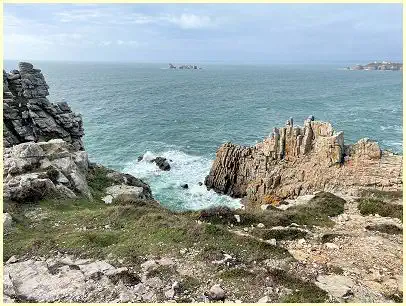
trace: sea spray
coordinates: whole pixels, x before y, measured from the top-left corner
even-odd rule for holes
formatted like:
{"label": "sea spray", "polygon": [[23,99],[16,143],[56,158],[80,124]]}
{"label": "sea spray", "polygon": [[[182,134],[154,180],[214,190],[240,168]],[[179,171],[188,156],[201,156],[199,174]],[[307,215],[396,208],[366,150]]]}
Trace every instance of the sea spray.
{"label": "sea spray", "polygon": [[[201,156],[196,156],[190,155],[178,150],[167,150],[169,151],[155,152],[147,151],[143,156],[142,160],[130,162],[123,171],[145,180],[151,187],[154,197],[161,202],[162,205],[176,211],[202,209],[214,206],[226,206],[236,208],[241,207],[240,200],[223,195],[219,195],[212,190],[208,191],[205,185],[202,184],[211,167],[212,160]],[[158,156],[165,157],[169,162],[171,166],[171,171],[162,171],[151,161]],[[184,184],[188,184],[187,190],[180,186]]]}

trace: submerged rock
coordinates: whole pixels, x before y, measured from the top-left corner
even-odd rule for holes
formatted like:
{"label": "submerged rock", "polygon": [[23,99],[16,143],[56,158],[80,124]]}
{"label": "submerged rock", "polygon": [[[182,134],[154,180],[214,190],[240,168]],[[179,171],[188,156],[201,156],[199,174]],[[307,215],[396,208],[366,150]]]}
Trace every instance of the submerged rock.
{"label": "submerged rock", "polygon": [[154,159],[150,161],[153,162],[162,170],[164,171],[168,171],[172,168],[171,167],[169,163],[166,158],[162,157],[157,157]]}
{"label": "submerged rock", "polygon": [[190,188],[189,187],[188,184],[183,184],[182,183],[181,188],[186,189]]}

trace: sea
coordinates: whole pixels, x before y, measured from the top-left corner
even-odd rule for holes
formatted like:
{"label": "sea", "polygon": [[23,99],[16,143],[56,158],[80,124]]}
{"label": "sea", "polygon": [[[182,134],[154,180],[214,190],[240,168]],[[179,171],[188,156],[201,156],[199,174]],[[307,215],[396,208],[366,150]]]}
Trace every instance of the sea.
{"label": "sea", "polygon": [[[192,63],[203,67],[199,70],[179,70],[167,69],[167,64],[125,63],[97,63],[32,61],[35,67],[41,69],[50,88],[49,101],[54,102],[67,101],[74,112],[82,114],[85,131],[84,143],[91,161],[131,174],[144,180],[150,185],[154,196],[163,205],[174,210],[193,210],[222,205],[240,207],[240,201],[208,190],[199,184],[209,172],[218,147],[223,143],[230,141],[237,144],[252,145],[268,136],[274,127],[283,126],[288,118],[293,117],[295,124],[302,125],[305,118],[312,114],[318,120],[331,122],[336,131],[344,131],[345,143],[351,143],[365,137],[375,140],[384,148],[402,154],[402,73],[398,71],[347,71],[336,64],[298,65],[237,65]],[[150,161],[157,156],[162,156],[170,160],[171,171],[161,171]],[[17,61],[4,61],[4,68],[8,71],[17,68]],[[189,189],[182,189],[181,184],[188,184]],[[138,161],[138,156],[143,156],[143,161]]]}

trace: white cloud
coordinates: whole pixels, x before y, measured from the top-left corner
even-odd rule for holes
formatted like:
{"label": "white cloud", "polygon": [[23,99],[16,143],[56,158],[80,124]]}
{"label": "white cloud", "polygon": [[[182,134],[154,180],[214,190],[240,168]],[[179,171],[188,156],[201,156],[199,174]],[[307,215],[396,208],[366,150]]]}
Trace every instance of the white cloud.
{"label": "white cloud", "polygon": [[193,14],[183,14],[179,16],[170,16],[166,19],[170,22],[178,26],[183,29],[194,29],[209,28],[215,26],[215,24],[213,20],[208,16],[201,16]]}
{"label": "white cloud", "polygon": [[70,11],[56,12],[55,14],[59,19],[59,21],[66,23],[80,21],[90,21],[90,19],[99,19],[104,17],[108,17],[105,14],[98,10],[94,9],[82,9],[80,10],[74,10]]}
{"label": "white cloud", "polygon": [[60,22],[66,23],[83,22],[95,24],[112,25],[129,25],[134,24],[145,25],[149,24],[164,25],[172,24],[184,29],[193,29],[210,28],[216,25],[215,20],[209,16],[192,14],[193,13],[184,13],[180,15],[170,14],[163,14],[151,15],[139,13],[128,13],[119,9],[104,9],[97,8],[93,9],[78,9],[60,12],[54,14]]}
{"label": "white cloud", "polygon": [[116,41],[117,45],[133,46],[138,46],[140,45],[137,41],[131,40],[124,41],[122,40],[118,40]]}

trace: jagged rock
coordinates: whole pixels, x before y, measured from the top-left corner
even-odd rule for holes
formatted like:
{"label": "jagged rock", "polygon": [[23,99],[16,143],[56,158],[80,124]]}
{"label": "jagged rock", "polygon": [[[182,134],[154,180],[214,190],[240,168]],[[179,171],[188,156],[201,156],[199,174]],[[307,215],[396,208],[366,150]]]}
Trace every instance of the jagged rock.
{"label": "jagged rock", "polygon": [[246,147],[227,143],[222,145],[217,151],[216,157],[209,174],[205,180],[205,185],[219,193],[241,198],[246,197],[248,203],[273,204],[283,199],[291,198],[312,193],[319,190],[342,192],[350,194],[357,194],[361,188],[376,188],[386,190],[397,190],[402,188],[402,157],[387,151],[382,151],[376,143],[366,139],[362,139],[354,145],[345,145],[343,132],[334,132],[331,124],[312,120],[315,118],[310,118],[304,121],[304,127],[293,126],[293,120],[289,120],[286,126],[281,128],[275,128],[270,137],[252,147]]}
{"label": "jagged rock", "polygon": [[186,189],[190,188],[189,187],[188,184],[183,184],[182,183],[181,188]]}
{"label": "jagged rock", "polygon": [[153,162],[162,170],[165,171],[169,171],[171,168],[169,163],[166,158],[162,157],[157,157],[154,159],[150,161]]}
{"label": "jagged rock", "polygon": [[83,150],[83,144],[81,139],[84,134],[82,119],[80,115],[73,113],[66,102],[55,104],[50,103],[46,97],[49,95],[48,86],[40,69],[34,69],[32,64],[21,62],[19,65],[19,70],[13,70],[8,74],[3,69],[3,121],[4,125],[3,136],[4,147],[10,147],[20,143],[32,141],[47,141],[51,139],[60,138],[71,144],[78,150]]}
{"label": "jagged rock", "polygon": [[39,200],[48,196],[54,196],[66,198],[73,198],[79,195],[84,196],[90,199],[92,198],[86,179],[86,175],[88,164],[87,153],[83,151],[79,152],[70,144],[60,139],[54,139],[47,142],[40,142],[36,143],[32,142],[23,143],[4,149],[4,167],[3,171],[4,183],[4,199],[18,202],[35,201]]}

